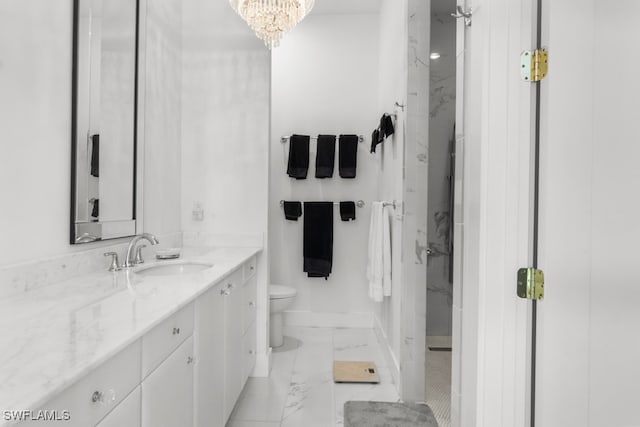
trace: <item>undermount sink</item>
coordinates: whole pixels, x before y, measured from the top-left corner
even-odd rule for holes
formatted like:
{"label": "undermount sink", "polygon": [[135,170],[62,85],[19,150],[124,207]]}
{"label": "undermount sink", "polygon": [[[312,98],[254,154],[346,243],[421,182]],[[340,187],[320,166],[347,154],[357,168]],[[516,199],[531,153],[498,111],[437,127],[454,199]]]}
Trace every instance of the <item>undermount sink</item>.
{"label": "undermount sink", "polygon": [[162,276],[183,275],[197,273],[213,267],[213,264],[203,262],[183,261],[185,262],[166,263],[168,264],[160,263],[147,266],[142,266],[133,271],[137,274],[145,276]]}

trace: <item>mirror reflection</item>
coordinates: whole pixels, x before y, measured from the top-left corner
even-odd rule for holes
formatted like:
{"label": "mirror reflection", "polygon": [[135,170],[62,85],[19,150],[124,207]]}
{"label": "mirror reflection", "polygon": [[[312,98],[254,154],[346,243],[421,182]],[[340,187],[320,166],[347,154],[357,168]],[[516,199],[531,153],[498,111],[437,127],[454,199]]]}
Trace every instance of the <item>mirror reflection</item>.
{"label": "mirror reflection", "polygon": [[136,132],[137,24],[138,5],[136,0],[75,0],[74,57],[74,121],[72,179],[72,210],[71,243],[83,243],[104,239],[134,235],[136,231]]}

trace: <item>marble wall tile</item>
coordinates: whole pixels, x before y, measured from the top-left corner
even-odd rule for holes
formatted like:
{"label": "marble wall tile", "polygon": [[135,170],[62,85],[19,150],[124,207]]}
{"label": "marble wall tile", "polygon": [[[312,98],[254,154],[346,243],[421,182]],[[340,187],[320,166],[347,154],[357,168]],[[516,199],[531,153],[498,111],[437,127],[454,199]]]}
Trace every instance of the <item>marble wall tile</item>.
{"label": "marble wall tile", "polygon": [[[18,264],[4,266],[0,267],[0,298],[12,296],[20,293],[54,284],[68,279],[95,271],[107,270],[111,259],[104,256],[104,252],[118,252],[120,262],[124,262],[128,241],[123,243],[121,239],[110,246],[92,247],[83,251],[66,254],[53,257],[41,258]],[[155,249],[166,247],[182,247],[182,234],[178,233],[158,234],[159,246],[148,247],[143,250],[143,254],[146,259],[152,259]]]}
{"label": "marble wall tile", "polygon": [[404,289],[403,296],[405,303],[403,310],[401,351],[400,360],[402,376],[402,398],[406,400],[423,401],[425,394],[425,363],[425,333],[427,296],[426,292],[427,272],[426,252],[427,242],[427,200],[423,195],[427,194],[428,169],[427,160],[429,137],[428,131],[429,99],[429,37],[430,3],[419,0],[408,0],[408,41],[407,138],[405,148],[405,180],[404,187],[405,209],[404,251],[407,257],[403,266]]}

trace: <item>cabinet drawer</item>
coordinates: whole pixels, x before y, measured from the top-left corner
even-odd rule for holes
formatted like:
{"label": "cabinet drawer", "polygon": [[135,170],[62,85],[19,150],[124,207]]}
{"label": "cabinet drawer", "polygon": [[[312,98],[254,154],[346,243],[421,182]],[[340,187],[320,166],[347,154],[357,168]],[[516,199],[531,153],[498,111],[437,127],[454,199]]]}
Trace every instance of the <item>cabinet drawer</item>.
{"label": "cabinet drawer", "polygon": [[248,261],[247,260],[243,266],[243,280],[245,281],[249,278],[255,275],[257,266],[256,261],[256,256],[252,256]]}
{"label": "cabinet drawer", "polygon": [[257,278],[254,276],[246,283],[242,289],[242,303],[243,307],[242,316],[242,333],[245,333],[250,325],[255,321],[256,315],[257,287]]}
{"label": "cabinet drawer", "polygon": [[194,304],[192,303],[167,319],[143,336],[142,341],[142,378],[146,378],[161,362],[187,338],[192,335],[193,331],[194,311]]}
{"label": "cabinet drawer", "polygon": [[107,415],[96,427],[140,427],[141,423],[140,409],[141,401],[141,396],[140,385],[122,401],[122,402]]}
{"label": "cabinet drawer", "polygon": [[255,365],[256,357],[256,327],[255,323],[252,323],[243,337],[243,343],[242,347],[243,359],[242,382],[243,387],[248,378],[251,374]]}
{"label": "cabinet drawer", "polygon": [[82,427],[93,426],[118,405],[140,383],[140,341],[138,340],[62,392],[39,409],[46,411],[56,411],[59,417],[63,417],[63,413],[67,411],[70,418],[68,421],[58,421],[44,422],[35,420],[23,422],[20,426],[64,425],[66,427]]}
{"label": "cabinet drawer", "polygon": [[228,290],[235,292],[239,292],[244,282],[243,281],[243,272],[241,267],[227,276],[219,282],[221,286],[221,291]]}

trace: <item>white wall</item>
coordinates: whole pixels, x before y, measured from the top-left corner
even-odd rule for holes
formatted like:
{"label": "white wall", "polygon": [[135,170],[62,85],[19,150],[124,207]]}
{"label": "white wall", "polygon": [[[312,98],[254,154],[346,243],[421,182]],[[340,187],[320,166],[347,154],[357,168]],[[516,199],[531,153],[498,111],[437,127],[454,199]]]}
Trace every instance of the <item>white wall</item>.
{"label": "white wall", "polygon": [[[267,203],[270,76],[270,53],[226,2],[189,1],[183,5],[182,124],[182,199],[181,203],[182,227],[185,232],[218,235],[242,234],[259,237],[258,241],[262,243],[266,230]],[[197,203],[203,210],[203,221],[194,219],[192,212]],[[222,28],[229,34],[222,34]]]}
{"label": "white wall", "polygon": [[147,19],[146,74],[145,72],[146,93],[144,117],[145,121],[144,162],[144,230],[156,234],[162,234],[181,231],[180,213],[181,129],[182,112],[181,107],[182,60],[181,51],[181,24],[182,2],[178,0],[148,0]]}
{"label": "white wall", "polygon": [[0,211],[0,234],[2,241],[0,248],[0,264],[11,264],[32,258],[72,251],[69,243],[71,119],[72,2],[46,0],[26,2],[16,0],[0,2],[0,117],[0,142],[3,153],[0,157],[0,192],[3,207]]}
{"label": "white wall", "polygon": [[[229,51],[194,49],[187,47],[184,53],[182,152],[182,221],[184,231],[214,234],[246,234],[263,236],[266,228],[268,158],[270,54],[267,49]],[[193,220],[192,211],[195,203],[199,203],[204,211],[204,221]]]}
{"label": "white wall", "polygon": [[[369,326],[374,305],[368,296],[368,285],[365,275],[371,202],[377,198],[377,178],[379,167],[375,156],[369,154],[370,136],[379,119],[378,98],[378,14],[349,15],[311,14],[290,33],[286,35],[280,47],[273,51],[272,74],[272,104],[270,198],[269,202],[270,222],[271,282],[295,287],[299,293],[291,310],[307,312],[311,319],[316,313],[339,313],[358,316],[354,313],[367,313]],[[340,221],[338,206],[334,212],[333,271],[328,280],[307,278],[303,270],[302,244],[304,215],[298,222],[286,221],[279,203],[280,200],[319,201],[363,200],[366,204],[363,209],[357,209],[355,222]],[[314,140],[310,145],[310,169],[306,180],[295,180],[285,175],[289,144],[281,144],[280,137],[291,133],[305,134],[314,136],[320,133],[365,135],[366,142],[359,145],[357,163],[357,177],[351,180],[339,178],[337,160],[333,179],[315,179],[314,174],[316,145]]]}
{"label": "white wall", "polygon": [[[7,265],[40,258],[82,251],[112,244],[108,242],[73,246],[69,245],[71,122],[72,1],[34,0],[30,1],[8,0],[0,3],[0,129],[0,141],[3,151],[0,161],[0,194],[3,200],[0,215],[0,265]],[[148,164],[145,177],[145,229],[159,234],[179,230],[179,185],[179,164],[175,162],[180,117],[179,100],[175,98],[177,62],[174,46],[179,47],[179,40],[162,19],[179,13],[179,0],[149,0],[151,40],[154,48],[149,50],[148,69],[150,84],[147,117],[148,154],[145,159]]]}

